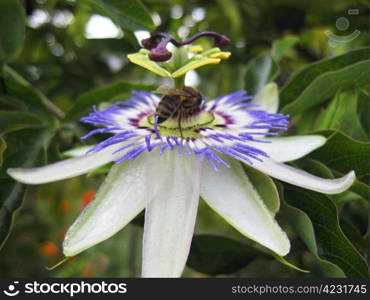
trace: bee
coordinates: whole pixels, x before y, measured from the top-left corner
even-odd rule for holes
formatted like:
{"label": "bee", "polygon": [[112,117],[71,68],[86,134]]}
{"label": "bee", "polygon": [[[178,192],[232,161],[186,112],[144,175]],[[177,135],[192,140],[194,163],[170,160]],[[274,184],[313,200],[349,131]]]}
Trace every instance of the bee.
{"label": "bee", "polygon": [[193,88],[184,86],[186,87],[180,88],[174,88],[160,87],[156,92],[164,94],[156,109],[155,115],[159,116],[158,117],[157,122],[159,124],[171,118],[177,118],[181,137],[183,137],[181,125],[181,121],[188,118],[199,111],[203,100],[203,96],[199,92]]}

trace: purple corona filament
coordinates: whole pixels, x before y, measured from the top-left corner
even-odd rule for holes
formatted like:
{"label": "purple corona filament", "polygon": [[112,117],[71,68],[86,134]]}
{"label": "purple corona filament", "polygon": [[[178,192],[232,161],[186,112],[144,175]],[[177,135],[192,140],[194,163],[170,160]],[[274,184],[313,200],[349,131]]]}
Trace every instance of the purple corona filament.
{"label": "purple corona filament", "polygon": [[[230,167],[222,156],[228,156],[252,164],[254,160],[260,161],[269,156],[257,146],[269,142],[260,138],[264,135],[276,135],[278,132],[269,132],[269,130],[286,130],[289,123],[287,115],[266,112],[250,102],[253,97],[247,95],[245,91],[240,91],[219,97],[202,105],[200,110],[194,118],[195,125],[193,129],[187,129],[185,137],[180,137],[180,131],[176,136],[176,129],[172,136],[161,133],[162,124],[158,124],[158,116],[154,113],[161,99],[154,94],[142,91],[138,92],[134,91],[132,97],[125,101],[116,102],[104,110],[100,111],[95,108],[88,116],[82,118],[80,121],[102,127],[94,129],[81,138],[85,139],[100,133],[108,133],[114,135],[98,144],[88,151],[95,152],[116,145],[111,154],[122,153],[116,161],[117,164],[127,160],[134,160],[144,152],[159,151],[160,155],[167,151],[177,150],[179,155],[190,155],[194,154],[201,160],[207,160],[216,171],[221,166]],[[197,124],[197,116],[203,114],[214,115],[215,123],[205,125]]]}

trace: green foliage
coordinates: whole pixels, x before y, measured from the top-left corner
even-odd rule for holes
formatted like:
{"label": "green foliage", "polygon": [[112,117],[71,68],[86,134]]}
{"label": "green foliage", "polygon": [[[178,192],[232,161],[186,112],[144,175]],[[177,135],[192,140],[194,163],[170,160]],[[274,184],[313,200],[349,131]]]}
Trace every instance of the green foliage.
{"label": "green foliage", "polygon": [[279,73],[279,68],[272,55],[270,52],[264,52],[255,58],[250,62],[246,68],[245,79],[244,77],[245,83],[245,89],[251,94],[255,94],[265,85],[269,82],[273,81]]}
{"label": "green foliage", "polygon": [[40,91],[35,88],[20,75],[9,66],[5,65],[3,68],[4,78],[4,83],[6,91],[6,94],[15,97],[25,104],[28,110],[38,113],[42,116],[43,119],[50,119],[51,117],[50,113],[58,117],[63,117],[64,113],[57,107],[44,95]]}
{"label": "green foliage", "polygon": [[227,274],[232,273],[244,267],[255,258],[259,255],[258,251],[242,243],[225,237],[209,235],[195,235],[193,239],[187,265],[197,271],[207,274],[215,275],[220,274]]}
{"label": "green foliage", "polygon": [[[44,242],[51,241],[59,246],[63,239],[63,233],[87,202],[87,194],[97,189],[110,165],[92,171],[86,176],[53,184],[33,187],[26,193],[26,186],[12,180],[6,173],[6,168],[36,166],[59,160],[64,151],[84,145],[78,137],[87,132],[88,126],[79,122],[79,118],[89,113],[94,105],[102,107],[117,100],[123,101],[129,98],[132,90],[155,90],[159,84],[171,84],[128,61],[125,55],[139,51],[140,46],[133,32],[139,30],[167,32],[177,38],[186,38],[202,30],[218,31],[230,37],[231,43],[220,50],[232,52],[231,58],[216,65],[196,69],[196,86],[208,99],[244,88],[253,96],[267,83],[276,82],[280,89],[280,111],[291,115],[291,125],[287,134],[319,134],[329,138],[325,145],[291,164],[323,178],[336,178],[354,170],[357,178],[355,184],[347,191],[338,195],[323,195],[278,182],[250,167],[245,167],[245,172],[270,211],[288,234],[293,247],[287,258],[273,257],[266,249],[247,240],[218,216],[201,207],[185,276],[199,276],[198,271],[209,276],[306,277],[367,277],[369,182],[369,66],[369,37],[367,16],[359,15],[350,19],[351,25],[347,32],[337,32],[334,21],[354,6],[363,12],[368,8],[365,1],[339,0],[334,3],[319,1],[278,0],[244,1],[168,1],[134,0],[36,1],[34,7],[28,7],[26,12],[20,0],[0,0],[0,243],[3,247],[0,266],[4,276],[108,277],[139,276],[141,235],[144,215],[140,215],[131,223],[142,226],[129,226],[115,237],[79,255],[77,259],[47,274],[44,265],[54,265],[62,255],[59,249],[52,255],[43,248]],[[123,33],[117,38],[88,38],[85,28],[95,13],[110,18]],[[353,29],[361,30],[361,35],[351,42],[330,46],[325,32],[329,30],[343,36]],[[212,40],[203,38],[195,42],[205,49],[213,48]],[[23,266],[21,271],[13,267],[15,261]],[[35,21],[36,12],[47,17]],[[100,140],[92,136],[89,145]],[[14,231],[6,244],[12,226]]]}
{"label": "green foliage", "polygon": [[370,103],[369,98],[370,100],[369,94],[361,90],[358,90],[357,105],[357,116],[362,128],[366,133],[369,138],[370,134],[370,114],[368,113],[370,110]]}
{"label": "green foliage", "polygon": [[25,24],[26,20],[24,11],[21,4],[21,1],[15,0],[2,0],[0,3],[0,61],[7,61],[14,60],[20,53],[22,49],[25,32]]}
{"label": "green foliage", "polygon": [[315,257],[318,261],[321,271],[325,277],[345,277],[344,273],[336,264],[324,259],[319,256],[318,249],[318,245],[315,238],[315,234],[314,227],[310,218],[304,211],[288,204],[283,204],[282,208],[284,215],[290,223],[295,229],[295,231],[299,238],[304,242],[306,246]]}
{"label": "green foliage", "polygon": [[6,143],[2,137],[0,135],[0,166],[2,165],[3,161],[3,153],[5,150],[7,146],[6,147]]}
{"label": "green foliage", "polygon": [[[307,242],[307,246],[311,248],[310,250],[319,256],[333,263],[342,269],[346,276],[351,277],[369,277],[368,267],[364,259],[348,240],[340,229],[337,214],[337,210],[333,202],[325,195],[305,190],[298,189],[294,187],[288,186],[285,189],[285,198],[287,202],[302,211],[306,213],[310,220],[309,222],[305,216],[297,210],[295,218],[295,223],[301,232],[302,238]],[[312,232],[309,223],[312,222],[317,248],[314,246],[314,242],[312,238]]]}
{"label": "green foliage", "polygon": [[41,159],[45,153],[48,144],[51,136],[51,131],[44,129],[29,129],[7,134],[7,150],[4,154],[4,164],[2,167],[0,174],[0,245],[3,245],[7,238],[12,224],[14,212],[21,206],[25,191],[25,185],[9,178],[5,173],[5,169],[12,167],[30,167],[34,166],[41,161],[45,162],[45,159]]}
{"label": "green foliage", "polygon": [[279,62],[286,54],[288,52],[299,42],[299,38],[298,38],[294,36],[288,36],[284,38],[273,42],[271,52],[273,59],[277,62]]}
{"label": "green foliage", "polygon": [[139,0],[86,0],[98,7],[108,16],[117,23],[124,28],[131,30],[138,30],[142,29],[153,30],[155,27],[151,18],[149,14],[145,8]]}
{"label": "green foliage", "polygon": [[260,54],[253,59],[249,62],[245,69],[244,82],[245,83],[244,88],[251,94],[257,94],[260,89],[268,83],[274,81],[280,72],[280,67],[278,63],[282,60],[285,55],[290,51],[299,40],[297,37],[292,36],[288,36],[279,40],[274,41],[270,51],[266,51]]}
{"label": "green foliage", "polygon": [[36,114],[35,114],[28,112],[1,111],[0,112],[0,133],[3,132],[7,132],[17,130],[28,127],[37,127],[41,125],[41,121]]}
{"label": "green foliage", "polygon": [[344,174],[350,170],[354,170],[356,174],[357,179],[367,185],[369,181],[369,170],[368,166],[369,162],[370,144],[356,141],[342,133],[330,131],[324,131],[319,133],[329,138],[328,139],[327,143],[322,147],[313,152],[310,156],[320,161],[335,171]]}
{"label": "green foliage", "polygon": [[367,141],[368,137],[365,131],[362,126],[358,116],[358,91],[351,91],[341,92],[339,91],[328,107],[317,117],[317,122],[316,130],[328,129],[339,130],[351,136],[356,139],[363,141]]}
{"label": "green foliage", "polygon": [[301,113],[311,107],[321,103],[330,97],[334,96],[338,89],[347,89],[353,86],[358,86],[367,85],[370,71],[369,48],[364,49],[354,50],[340,56],[325,60],[315,63],[299,72],[296,76],[284,86],[281,92],[281,96],[282,112],[293,115]]}
{"label": "green foliage", "polygon": [[355,225],[348,219],[344,217],[340,219],[340,226],[344,234],[362,255],[362,256],[366,257],[369,240],[368,237],[363,237],[361,233]]}

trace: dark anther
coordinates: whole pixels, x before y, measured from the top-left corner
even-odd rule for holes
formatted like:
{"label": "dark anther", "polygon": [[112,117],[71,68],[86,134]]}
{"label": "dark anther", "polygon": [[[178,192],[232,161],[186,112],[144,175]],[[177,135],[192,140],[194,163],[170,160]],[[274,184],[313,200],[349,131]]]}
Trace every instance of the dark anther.
{"label": "dark anther", "polygon": [[[142,45],[148,49],[150,49],[149,57],[151,60],[161,62],[166,61],[170,59],[172,55],[172,53],[166,49],[166,45],[171,41],[171,37],[169,35],[165,34],[158,34],[149,38],[149,42],[147,38]],[[152,48],[148,48],[153,46],[155,45],[156,46]],[[149,47],[144,46],[145,43]]]}
{"label": "dark anther", "polygon": [[166,49],[166,45],[170,42],[177,47],[179,47],[190,44],[195,40],[202,37],[207,36],[212,37],[214,41],[214,46],[219,47],[225,46],[230,42],[229,38],[224,35],[211,31],[204,31],[196,34],[189,38],[184,40],[178,41],[172,38],[169,34],[165,33],[157,33],[146,39],[140,40],[145,49],[151,50],[149,54],[149,58],[154,61],[166,61],[170,59],[172,55],[171,52]]}
{"label": "dark anther", "polygon": [[162,51],[157,51],[159,50],[155,48],[151,50],[149,54],[149,58],[153,61],[161,62],[166,61],[170,59],[172,55],[172,53],[166,49],[162,49]]}

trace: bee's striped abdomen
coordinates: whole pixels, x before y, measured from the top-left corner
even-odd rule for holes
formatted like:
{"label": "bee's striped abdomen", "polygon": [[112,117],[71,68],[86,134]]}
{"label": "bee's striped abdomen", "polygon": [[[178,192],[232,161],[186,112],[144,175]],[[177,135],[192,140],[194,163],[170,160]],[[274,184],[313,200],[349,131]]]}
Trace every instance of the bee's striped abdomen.
{"label": "bee's striped abdomen", "polygon": [[163,122],[172,116],[178,109],[180,98],[179,96],[164,96],[161,100],[156,110],[156,114],[158,115],[158,123],[162,123]]}
{"label": "bee's striped abdomen", "polygon": [[156,114],[158,117],[158,123],[161,123],[172,117],[177,118],[179,122],[179,126],[181,126],[181,121],[198,112],[200,108],[202,101],[202,95],[197,91],[192,88],[188,87],[182,87],[184,88],[170,90],[161,100],[158,105],[156,110]]}

